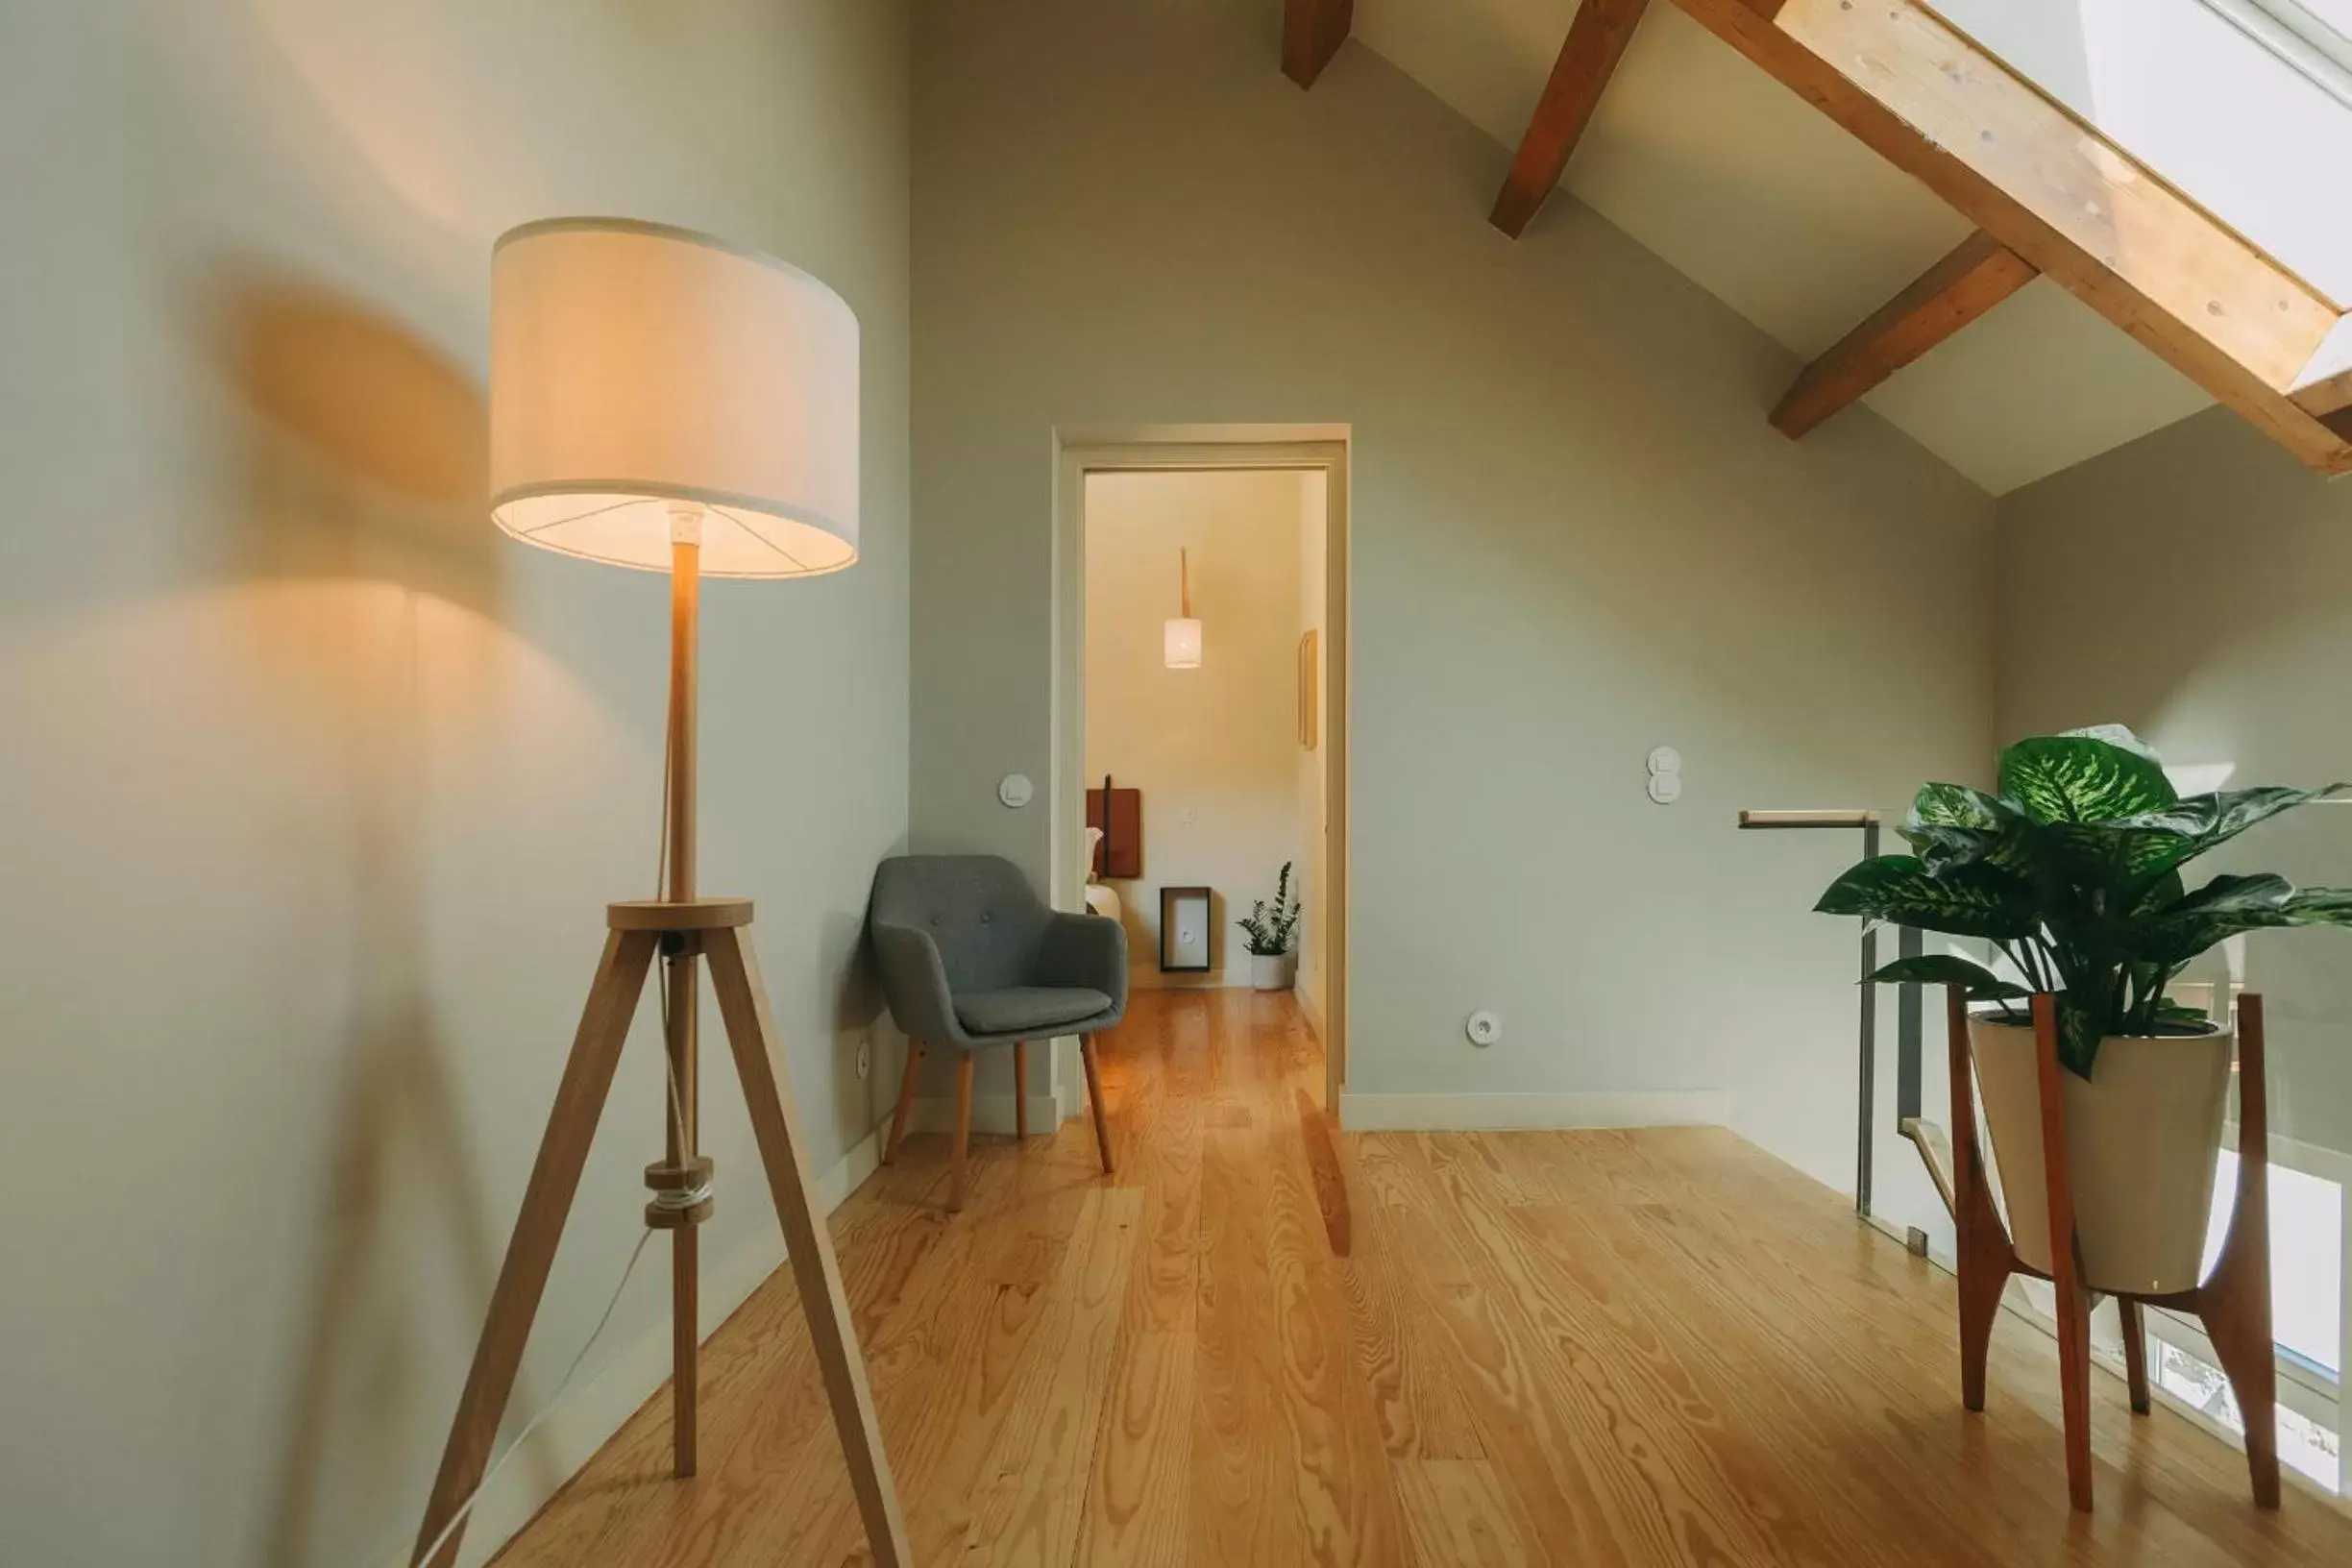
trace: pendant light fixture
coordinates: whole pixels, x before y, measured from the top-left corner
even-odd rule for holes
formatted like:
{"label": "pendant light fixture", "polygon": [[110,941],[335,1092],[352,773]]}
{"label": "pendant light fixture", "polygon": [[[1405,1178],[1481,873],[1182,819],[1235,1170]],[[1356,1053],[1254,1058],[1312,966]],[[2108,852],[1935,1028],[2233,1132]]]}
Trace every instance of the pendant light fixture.
{"label": "pendant light fixture", "polygon": [[1180,549],[1180,617],[1164,622],[1164,664],[1171,669],[1195,669],[1201,667],[1203,652],[1202,622],[1192,617],[1188,589],[1188,555]]}

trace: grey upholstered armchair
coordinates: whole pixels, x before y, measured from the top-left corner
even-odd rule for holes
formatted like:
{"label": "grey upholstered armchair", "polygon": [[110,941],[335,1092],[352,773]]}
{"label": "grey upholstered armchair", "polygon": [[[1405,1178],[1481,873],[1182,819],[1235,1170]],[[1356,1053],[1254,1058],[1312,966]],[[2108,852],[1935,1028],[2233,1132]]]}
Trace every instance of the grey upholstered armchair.
{"label": "grey upholstered armchair", "polygon": [[1127,1002],[1126,941],[1120,923],[1097,916],[1053,913],[1035,894],[1015,865],[996,856],[901,856],[884,861],[876,872],[869,919],[879,977],[893,1017],[911,1044],[884,1162],[894,1159],[904,1134],[923,1051],[934,1048],[959,1053],[950,1208],[961,1209],[965,1191],[975,1051],[1003,1044],[1014,1048],[1017,1137],[1027,1136],[1026,1041],[1078,1034],[1103,1169],[1114,1168],[1092,1037],[1119,1021]]}

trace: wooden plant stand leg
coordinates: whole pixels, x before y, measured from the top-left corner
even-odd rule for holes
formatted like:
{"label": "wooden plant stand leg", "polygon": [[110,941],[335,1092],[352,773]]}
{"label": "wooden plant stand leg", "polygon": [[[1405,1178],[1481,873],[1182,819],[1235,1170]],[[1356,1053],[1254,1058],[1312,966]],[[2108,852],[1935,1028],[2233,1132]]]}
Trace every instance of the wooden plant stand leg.
{"label": "wooden plant stand leg", "polygon": [[960,1053],[958,1062],[951,1160],[951,1188],[948,1208],[951,1213],[962,1211],[968,1194],[968,1149],[975,1066],[974,1055],[968,1050]]}
{"label": "wooden plant stand leg", "polygon": [[1025,1139],[1028,1136],[1027,1096],[1027,1043],[1025,1040],[1014,1043],[1014,1061],[1017,1139]]}
{"label": "wooden plant stand leg", "polygon": [[[433,1543],[480,1482],[625,1041],[656,945],[655,935],[643,931],[611,931],[608,935],[523,1201],[411,1559],[422,1564]],[[455,1560],[465,1529],[460,1521],[430,1559],[430,1568],[446,1568]]]}
{"label": "wooden plant stand leg", "polygon": [[2231,1384],[2242,1417],[2253,1496],[2259,1507],[2275,1509],[2280,1504],[2279,1461],[2276,1445],[2276,1371],[2271,1294],[2267,1185],[2266,1095],[2263,1000],[2257,993],[2242,994],[2238,1005],[2240,1119],[2238,1188],[2229,1232],[2212,1275],[2195,1293],[2194,1309]]}
{"label": "wooden plant stand leg", "polygon": [[2044,1157],[2059,1345],[2066,1461],[2070,1499],[2075,1510],[2090,1512],[2093,1507],[2090,1397],[2089,1293],[2082,1280],[2077,1255],[2074,1209],[2068,1167],[2063,1066],[2058,1053],[2056,997],[2044,992],[2033,998]]}
{"label": "wooden plant stand leg", "polygon": [[1952,1127],[1952,1153],[1963,1394],[1964,1409],[1979,1412],[1985,1408],[1989,1342],[2013,1265],[2013,1246],[1990,1192],[1977,1129],[1965,992],[1958,987],[1946,988]]}
{"label": "wooden plant stand leg", "polygon": [[919,1068],[922,1053],[920,1043],[910,1040],[901,1084],[890,1131],[880,1163],[886,1164],[894,1163],[899,1151],[906,1130],[919,1085]]}
{"label": "wooden plant stand leg", "polygon": [[1105,1104],[1097,1064],[1095,1036],[1090,1035],[1081,1036],[1081,1053],[1086,1082],[1092,1112],[1099,1157],[1103,1171],[1107,1174],[1115,1171]]}
{"label": "wooden plant stand leg", "polygon": [[2136,1414],[2149,1414],[2152,1408],[2147,1378],[2145,1337],[2140,1302],[2134,1297],[2116,1297],[2124,1350],[2130,1407]]}
{"label": "wooden plant stand leg", "polygon": [[914,1562],[830,1237],[814,1203],[814,1188],[789,1087],[775,1066],[779,1047],[747,927],[736,926],[705,933],[712,978],[795,1278],[875,1568],[911,1568]]}

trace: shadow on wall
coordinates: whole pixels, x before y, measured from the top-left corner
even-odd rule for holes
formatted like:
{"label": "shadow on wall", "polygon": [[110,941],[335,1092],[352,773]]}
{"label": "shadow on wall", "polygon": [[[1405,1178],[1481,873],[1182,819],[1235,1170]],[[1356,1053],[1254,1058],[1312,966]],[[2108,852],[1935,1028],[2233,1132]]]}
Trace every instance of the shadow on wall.
{"label": "shadow on wall", "polygon": [[395,322],[307,284],[254,274],[230,281],[212,312],[216,352],[250,418],[243,458],[242,567],[247,573],[386,583],[436,597],[491,617],[499,606],[502,556],[484,512],[487,484],[486,406],[472,377]]}
{"label": "shadow on wall", "polygon": [[[314,1272],[298,1328],[277,1476],[259,1560],[276,1568],[320,1560],[326,1543],[367,1538],[413,1501],[386,1491],[410,1472],[420,1438],[406,1393],[419,1361],[420,1285],[396,1263],[395,1229],[412,1227],[439,1238],[471,1298],[487,1299],[499,1256],[428,970],[424,930],[425,641],[436,661],[490,652],[480,638],[454,634],[445,604],[495,622],[502,604],[500,536],[486,522],[486,410],[473,379],[394,322],[304,283],[256,274],[231,280],[208,311],[213,354],[237,404],[227,496],[231,574],[241,579],[321,586],[322,614],[247,622],[291,723],[316,742],[344,789],[350,923],[339,1089]],[[434,723],[444,721],[443,685],[479,692],[486,669],[435,684]],[[395,1206],[423,1202],[426,1214],[396,1215]]]}

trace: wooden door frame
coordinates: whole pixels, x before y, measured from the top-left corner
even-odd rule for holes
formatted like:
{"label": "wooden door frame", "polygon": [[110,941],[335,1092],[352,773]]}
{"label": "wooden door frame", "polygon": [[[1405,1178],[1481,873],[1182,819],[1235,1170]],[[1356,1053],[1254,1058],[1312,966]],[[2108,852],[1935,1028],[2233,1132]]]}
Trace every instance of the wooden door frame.
{"label": "wooden door frame", "polygon": [[[1320,471],[1326,479],[1325,627],[1322,635],[1326,705],[1322,718],[1325,834],[1323,1042],[1326,1060],[1325,1108],[1336,1121],[1346,1076],[1348,1028],[1350,631],[1349,517],[1350,429],[1344,425],[1132,425],[1058,428],[1055,432],[1050,818],[1050,885],[1056,908],[1084,909],[1083,832],[1086,605],[1084,538],[1085,480],[1090,473],[1265,470]],[[1056,1083],[1075,1082],[1056,1062]]]}

